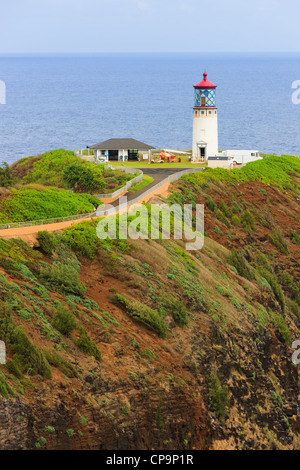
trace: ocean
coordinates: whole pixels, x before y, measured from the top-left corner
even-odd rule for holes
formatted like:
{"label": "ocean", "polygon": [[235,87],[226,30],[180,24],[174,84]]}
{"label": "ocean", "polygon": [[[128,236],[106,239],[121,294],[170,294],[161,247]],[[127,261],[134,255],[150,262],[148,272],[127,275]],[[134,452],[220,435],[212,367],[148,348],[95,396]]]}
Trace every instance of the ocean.
{"label": "ocean", "polygon": [[11,163],[23,157],[34,155],[57,148],[74,149],[84,148],[110,138],[134,138],[157,148],[188,149],[192,148],[192,111],[194,95],[193,85],[201,80],[205,70],[208,75],[207,79],[218,85],[217,96],[219,135],[219,149],[237,148],[254,149],[267,153],[300,155],[300,105],[292,103],[292,83],[300,78],[300,55],[182,54],[102,54],[98,55],[38,56],[0,57],[0,81],[6,85],[6,104],[0,104],[0,161]]}

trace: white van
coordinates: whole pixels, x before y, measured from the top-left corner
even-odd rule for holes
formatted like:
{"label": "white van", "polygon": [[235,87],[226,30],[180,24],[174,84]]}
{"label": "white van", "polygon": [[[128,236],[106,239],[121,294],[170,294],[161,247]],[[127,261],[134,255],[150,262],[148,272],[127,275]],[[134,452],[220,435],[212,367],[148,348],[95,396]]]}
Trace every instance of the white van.
{"label": "white van", "polygon": [[230,157],[233,157],[233,161],[235,164],[244,165],[247,163],[258,160],[263,159],[260,155],[258,150],[245,150],[229,149],[231,150],[226,150],[222,152],[222,155]]}

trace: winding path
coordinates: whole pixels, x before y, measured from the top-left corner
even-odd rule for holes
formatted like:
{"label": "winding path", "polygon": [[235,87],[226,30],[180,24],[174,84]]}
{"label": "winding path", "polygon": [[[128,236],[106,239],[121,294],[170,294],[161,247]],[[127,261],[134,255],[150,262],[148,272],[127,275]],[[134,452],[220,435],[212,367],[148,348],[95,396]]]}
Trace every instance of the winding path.
{"label": "winding path", "polygon": [[[190,168],[143,168],[142,170],[145,175],[151,176],[154,180],[148,185],[138,191],[125,193],[128,201],[129,202],[137,199],[136,204],[148,201],[153,196],[164,193],[168,190],[170,183],[167,178],[172,175],[180,172],[184,170],[197,171],[202,171],[203,168],[192,169]],[[19,238],[25,241],[32,246],[38,245],[36,239],[38,232],[43,231],[53,232],[62,230],[74,224],[80,223],[84,220],[90,220],[95,217],[98,217],[96,211],[92,216],[79,218],[80,219],[63,222],[29,226],[25,227],[11,228],[0,230],[0,237],[4,239]],[[118,204],[118,199],[111,204],[116,207]],[[153,191],[148,192],[153,187]],[[156,188],[158,184],[160,188]],[[144,196],[146,192],[148,196]]]}

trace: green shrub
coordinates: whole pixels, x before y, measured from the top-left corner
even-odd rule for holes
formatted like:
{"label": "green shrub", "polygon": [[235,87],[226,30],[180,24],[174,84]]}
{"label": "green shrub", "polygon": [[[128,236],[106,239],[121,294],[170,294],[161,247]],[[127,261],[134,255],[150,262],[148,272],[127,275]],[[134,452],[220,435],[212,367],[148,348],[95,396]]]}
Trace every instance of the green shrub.
{"label": "green shrub", "polygon": [[50,256],[52,255],[57,245],[57,241],[55,237],[49,232],[45,231],[40,231],[37,236],[37,240],[39,243],[42,251],[46,254]]}
{"label": "green shrub", "polygon": [[242,216],[242,218],[241,219],[244,230],[247,234],[251,234],[251,233],[255,228],[255,222],[253,217],[250,211],[248,210],[246,210]]}
{"label": "green shrub", "polygon": [[106,184],[104,180],[102,168],[98,168],[96,165],[90,166],[81,162],[75,162],[65,168],[63,175],[63,180],[67,182],[74,190],[75,192],[95,194],[93,193],[101,193],[104,191]]}
{"label": "green shrub", "polygon": [[222,231],[216,224],[214,227],[214,231],[218,234],[220,234],[220,235],[224,233]]}
{"label": "green shrub", "polygon": [[0,165],[0,187],[6,187],[6,188],[12,185],[13,181],[13,178],[12,171],[8,163],[4,162]]}
{"label": "green shrub", "polygon": [[289,253],[288,246],[286,241],[280,228],[276,227],[277,228],[274,228],[272,232],[269,236],[270,239],[273,244],[279,249],[282,254],[288,255]]}
{"label": "green shrub", "polygon": [[235,249],[233,249],[228,259],[228,261],[231,265],[235,267],[239,275],[240,275],[249,280],[252,280],[254,276],[250,266],[249,264],[242,254],[242,253]]}
{"label": "green shrub", "polygon": [[51,370],[50,366],[43,353],[38,350],[37,347],[32,344],[24,331],[20,327],[16,327],[14,331],[10,340],[10,345],[14,353],[13,358],[18,367],[21,371],[26,373],[29,369],[32,375],[38,374],[46,378],[51,378]]}
{"label": "green shrub", "polygon": [[0,372],[0,395],[5,398],[8,398],[13,397],[16,395],[14,391],[7,382],[4,375]]}
{"label": "green shrub", "polygon": [[215,214],[218,219],[219,220],[223,223],[228,227],[230,227],[230,224],[227,218],[224,213],[220,209],[216,209],[215,212]]}
{"label": "green shrub", "polygon": [[290,345],[292,340],[291,332],[290,331],[284,319],[280,314],[276,314],[275,312],[271,312],[271,316],[273,323],[278,329],[282,337],[286,344]]}
{"label": "green shrub", "polygon": [[73,331],[76,327],[76,321],[74,317],[69,311],[62,307],[59,307],[53,317],[52,324],[58,331],[64,335],[69,336]]}
{"label": "green shrub", "polygon": [[300,236],[295,230],[291,230],[291,241],[295,244],[300,244]]}
{"label": "green shrub", "polygon": [[216,371],[214,369],[211,373],[209,383],[209,394],[212,404],[212,408],[216,415],[219,419],[222,424],[224,424],[226,419],[227,411],[228,403],[229,405],[228,398],[228,387],[222,385]]}
{"label": "green shrub", "polygon": [[21,379],[23,376],[22,372],[17,363],[15,360],[12,359],[8,361],[7,366],[7,367],[9,371],[10,372],[18,378]]}
{"label": "green shrub", "polygon": [[158,311],[136,301],[130,301],[121,295],[117,294],[114,299],[115,303],[123,309],[129,316],[137,321],[142,323],[152,330],[156,332],[160,337],[166,338],[167,332],[167,326],[165,322],[158,312]]}
{"label": "green shrub", "polygon": [[207,201],[207,205],[208,209],[214,212],[217,208],[217,205],[216,204],[210,196]]}
{"label": "green shrub", "polygon": [[231,222],[233,226],[237,226],[240,225],[241,221],[241,220],[238,216],[234,215],[233,215],[231,219]]}
{"label": "green shrub", "polygon": [[219,206],[219,208],[224,214],[227,218],[230,218],[231,216],[231,212],[228,206],[224,200],[222,200]]}
{"label": "green shrub", "polygon": [[172,316],[177,324],[182,328],[184,328],[188,323],[188,321],[186,309],[184,305],[176,298],[172,295],[170,294],[166,294],[161,300],[161,304],[164,309]]}
{"label": "green shrub", "polygon": [[267,191],[263,188],[258,188],[258,191],[262,193],[263,195],[267,196]]}
{"label": "green shrub", "polygon": [[69,228],[65,229],[63,235],[69,247],[78,255],[90,259],[94,258],[100,245],[100,241],[97,236],[96,227],[98,221],[84,221]]}
{"label": "green shrub", "polygon": [[48,363],[59,369],[65,376],[69,378],[73,378],[78,377],[78,374],[75,368],[71,362],[64,358],[58,353],[55,351],[51,350],[44,350],[44,353]]}
{"label": "green shrub", "polygon": [[101,353],[98,348],[96,344],[91,340],[86,331],[87,330],[81,329],[80,336],[76,342],[77,347],[83,352],[89,355],[90,356],[94,356],[96,360],[101,361],[102,361],[102,358]]}
{"label": "green shrub", "polygon": [[78,271],[73,267],[59,261],[55,261],[53,264],[42,269],[41,273],[41,277],[45,280],[56,290],[81,296],[85,296],[86,288],[82,282],[80,281]]}

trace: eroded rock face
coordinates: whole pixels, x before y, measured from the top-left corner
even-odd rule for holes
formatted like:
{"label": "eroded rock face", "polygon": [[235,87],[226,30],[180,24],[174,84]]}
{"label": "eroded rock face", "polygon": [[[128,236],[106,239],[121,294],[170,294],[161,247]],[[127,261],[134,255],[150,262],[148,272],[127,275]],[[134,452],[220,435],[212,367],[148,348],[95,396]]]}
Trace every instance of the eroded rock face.
{"label": "eroded rock face", "polygon": [[30,448],[30,444],[33,436],[33,419],[32,410],[30,407],[18,400],[13,399],[0,399],[0,450],[24,450]]}
{"label": "eroded rock face", "polygon": [[[49,449],[65,450],[72,449],[112,450],[163,449],[169,448],[176,449],[184,449],[188,443],[189,447],[200,449],[206,448],[208,444],[207,423],[207,416],[201,398],[194,399],[186,395],[184,391],[177,387],[172,387],[167,391],[162,389],[160,393],[152,387],[145,389],[143,385],[137,389],[125,383],[115,383],[111,385],[105,395],[109,397],[109,404],[103,404],[97,407],[87,404],[85,399],[79,398],[76,406],[71,406],[63,397],[52,406],[46,407],[46,396],[40,405],[31,407],[23,404],[18,400],[1,400],[0,423],[0,450],[17,450],[32,449],[39,446]],[[95,399],[103,397],[102,381],[96,378],[89,385]]]}

